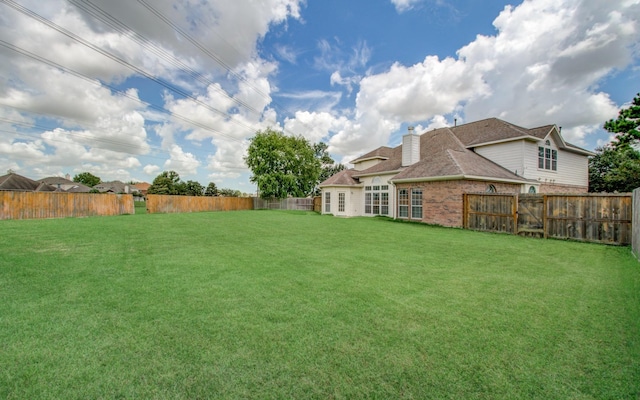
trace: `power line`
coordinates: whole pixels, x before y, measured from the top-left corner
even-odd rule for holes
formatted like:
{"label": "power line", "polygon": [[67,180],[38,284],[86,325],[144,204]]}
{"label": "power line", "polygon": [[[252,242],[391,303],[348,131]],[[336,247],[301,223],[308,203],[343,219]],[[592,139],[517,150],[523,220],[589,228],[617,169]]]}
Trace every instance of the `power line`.
{"label": "power line", "polygon": [[0,0],[3,3],[9,6],[19,12],[47,26],[77,42],[118,63],[140,74],[170,90],[186,98],[188,98],[207,109],[217,114],[224,116],[231,122],[244,127],[255,132],[255,128],[234,119],[232,115],[219,110],[209,105],[187,92],[161,79],[156,77],[144,70],[104,50],[90,42],[84,39],[27,8],[11,0]]}
{"label": "power line", "polygon": [[[229,140],[239,142],[243,142],[243,140],[234,137],[184,116],[169,111],[162,107],[149,103],[143,101],[136,96],[134,96],[127,91],[120,90],[113,86],[103,82],[100,82],[74,70],[63,66],[50,60],[30,52],[24,49],[4,41],[0,39],[0,45],[24,56],[43,63],[55,68],[62,70],[64,72],[89,82],[100,87],[104,86],[121,95],[137,102],[144,106],[169,115],[169,116],[183,121],[200,128],[224,137]],[[12,106],[4,104],[6,106]]]}
{"label": "power line", "polygon": [[69,0],[72,4],[113,29],[139,44],[139,45],[153,53],[161,59],[171,64],[175,67],[185,72],[194,79],[203,83],[232,101],[259,116],[263,113],[247,103],[231,96],[225,91],[217,87],[214,82],[201,73],[195,70],[188,65],[160,46],[157,45],[110,14],[103,9],[87,0]]}
{"label": "power line", "polygon": [[[292,114],[287,108],[283,107],[274,99],[270,95],[265,93],[258,88],[241,75],[237,73],[219,56],[204,46],[167,17],[148,3],[146,0],[136,0],[162,21],[181,35],[197,48],[207,55],[221,66],[237,79],[244,82],[257,93],[270,101],[270,103],[289,114]],[[304,126],[311,129],[304,121],[298,121]],[[222,38],[230,47],[237,51],[238,50]]]}

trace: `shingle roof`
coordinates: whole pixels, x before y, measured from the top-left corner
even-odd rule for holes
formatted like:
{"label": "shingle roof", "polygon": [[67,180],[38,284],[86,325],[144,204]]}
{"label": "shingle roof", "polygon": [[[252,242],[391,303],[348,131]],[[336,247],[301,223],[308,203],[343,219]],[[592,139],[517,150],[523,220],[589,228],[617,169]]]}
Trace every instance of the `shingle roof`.
{"label": "shingle roof", "polygon": [[469,123],[449,128],[465,146],[470,147],[475,145],[531,136],[531,130],[507,122],[496,118],[491,118],[483,120]]}
{"label": "shingle roof", "polygon": [[453,177],[464,176],[483,177],[489,179],[496,179],[525,182],[527,181],[504,168],[470,150],[456,137],[451,128],[440,128],[423,134],[420,138],[420,161],[406,168],[391,179],[396,180],[405,180],[442,177]]}
{"label": "shingle roof", "polygon": [[42,183],[20,175],[14,173],[10,173],[0,177],[0,190],[15,191],[35,191],[50,192],[58,190],[54,187],[45,183]]}
{"label": "shingle roof", "polygon": [[319,186],[351,186],[360,184],[353,176],[357,171],[353,169],[346,169],[348,170],[343,170],[333,175],[326,180],[319,184]]}
{"label": "shingle roof", "polygon": [[49,177],[43,178],[38,180],[38,182],[42,182],[50,185],[54,185],[54,186],[59,184],[62,185],[72,185],[77,183],[63,177],[57,177],[53,176],[55,177]]}
{"label": "shingle roof", "polygon": [[[357,158],[354,162],[375,158],[383,159],[379,163],[365,170],[347,170],[335,175],[323,182],[320,186],[337,185],[356,185],[358,177],[376,174],[397,173],[392,180],[414,180],[444,177],[473,177],[506,180],[517,182],[529,182],[523,178],[476,153],[472,148],[485,144],[520,139],[539,140],[545,138],[556,126],[550,125],[529,129],[495,118],[482,120],[453,127],[440,128],[420,134],[420,160],[411,166],[402,167],[402,145],[392,148],[380,147]],[[565,142],[565,149],[589,155],[588,151]]]}
{"label": "shingle roof", "polygon": [[351,163],[355,163],[359,161],[374,158],[380,158],[385,159],[391,157],[392,153],[394,149],[386,146],[382,146],[361,156],[351,162]]}

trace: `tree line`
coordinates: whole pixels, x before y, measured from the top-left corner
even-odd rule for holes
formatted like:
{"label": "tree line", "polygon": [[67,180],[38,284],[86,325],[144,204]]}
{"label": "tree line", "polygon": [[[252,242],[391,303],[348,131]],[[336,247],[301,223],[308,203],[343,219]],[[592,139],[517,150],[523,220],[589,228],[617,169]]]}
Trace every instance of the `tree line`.
{"label": "tree line", "polygon": [[[190,180],[185,182],[181,180],[179,174],[174,171],[164,171],[158,175],[148,189],[147,194],[181,195],[192,196],[209,196],[240,197],[244,194],[238,190],[223,188],[219,189],[215,183],[211,182],[205,187],[196,181]],[[89,187],[93,187],[101,183],[101,178],[88,172],[84,172],[74,176],[73,181],[79,183],[83,184]],[[129,184],[136,184],[132,180]]]}
{"label": "tree line", "polygon": [[595,149],[596,155],[589,159],[589,192],[626,193],[640,187],[640,92],[634,98],[629,106],[620,110],[617,118],[607,121],[604,125],[604,129],[616,135],[610,143]]}

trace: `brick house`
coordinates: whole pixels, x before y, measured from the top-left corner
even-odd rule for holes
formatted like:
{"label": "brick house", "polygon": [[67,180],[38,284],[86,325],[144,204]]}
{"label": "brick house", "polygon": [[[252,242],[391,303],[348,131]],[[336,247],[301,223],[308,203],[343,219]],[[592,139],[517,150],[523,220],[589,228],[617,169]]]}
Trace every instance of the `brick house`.
{"label": "brick house", "polygon": [[402,144],[394,148],[383,146],[367,153],[352,161],[353,168],[339,172],[320,184],[322,192],[322,213],[340,216],[373,216],[380,215],[447,226],[462,226],[462,194],[483,192],[504,193],[585,193],[588,188],[588,158],[593,153],[565,142],[555,124],[531,129],[521,127],[496,118],[492,118],[457,126],[436,129],[416,135],[411,127],[403,137]]}

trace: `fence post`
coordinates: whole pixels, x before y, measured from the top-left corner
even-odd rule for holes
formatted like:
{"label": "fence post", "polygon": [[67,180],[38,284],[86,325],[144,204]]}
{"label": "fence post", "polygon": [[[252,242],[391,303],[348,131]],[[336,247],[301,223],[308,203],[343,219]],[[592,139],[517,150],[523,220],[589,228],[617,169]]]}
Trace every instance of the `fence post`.
{"label": "fence post", "polygon": [[543,238],[546,239],[548,238],[548,220],[547,215],[548,201],[548,197],[545,193],[545,195],[543,195],[543,216],[542,220],[543,224]]}
{"label": "fence post", "polygon": [[518,235],[518,212],[519,198],[519,194],[515,194],[512,198],[512,204],[513,226],[513,233],[514,235]]}
{"label": "fence post", "polygon": [[464,229],[468,229],[468,193],[463,193],[463,227]]}

